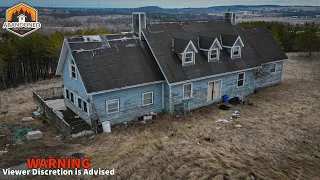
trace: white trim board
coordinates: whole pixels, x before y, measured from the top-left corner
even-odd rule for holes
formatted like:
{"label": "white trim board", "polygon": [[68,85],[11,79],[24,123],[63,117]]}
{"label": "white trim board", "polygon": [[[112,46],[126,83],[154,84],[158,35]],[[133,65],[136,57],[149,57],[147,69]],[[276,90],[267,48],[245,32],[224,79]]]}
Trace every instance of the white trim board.
{"label": "white trim board", "polygon": [[199,78],[189,80],[173,83],[168,85],[170,86],[174,86],[182,84],[184,84],[195,81],[202,80],[215,77],[227,75],[237,73],[251,70],[260,68],[262,66],[258,66],[258,67],[251,68],[235,71],[229,72],[220,74],[212,75]]}
{"label": "white trim board", "polygon": [[108,90],[100,91],[96,92],[88,93],[88,95],[95,95],[104,93],[116,91],[121,90],[133,88],[138,87],[150,85],[157,84],[165,82],[166,81],[155,81],[153,82],[146,83],[135,85],[122,87],[120,88],[116,88]]}

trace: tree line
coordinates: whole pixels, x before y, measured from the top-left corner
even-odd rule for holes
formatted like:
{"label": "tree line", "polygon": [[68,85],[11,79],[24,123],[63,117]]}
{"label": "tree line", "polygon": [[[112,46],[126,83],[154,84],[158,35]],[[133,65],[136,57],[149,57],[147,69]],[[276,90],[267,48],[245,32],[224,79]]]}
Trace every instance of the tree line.
{"label": "tree line", "polygon": [[108,30],[100,28],[102,29],[77,30],[76,32],[72,32],[65,33],[57,32],[50,35],[43,35],[36,33],[34,33],[23,38],[18,37],[14,35],[7,33],[2,34],[0,41],[0,90],[15,87],[21,84],[28,83],[44,79],[52,78],[54,76],[63,42],[64,36],[79,35],[108,34]]}
{"label": "tree line", "polygon": [[239,27],[244,28],[249,27],[253,27],[266,26],[273,35],[278,43],[281,45],[282,49],[286,52],[298,52],[296,51],[308,52],[310,57],[313,51],[320,51],[320,30],[319,25],[314,22],[307,22],[303,25],[295,24],[297,25],[278,23],[280,22],[273,22],[257,21],[255,22],[242,22],[238,24]]}

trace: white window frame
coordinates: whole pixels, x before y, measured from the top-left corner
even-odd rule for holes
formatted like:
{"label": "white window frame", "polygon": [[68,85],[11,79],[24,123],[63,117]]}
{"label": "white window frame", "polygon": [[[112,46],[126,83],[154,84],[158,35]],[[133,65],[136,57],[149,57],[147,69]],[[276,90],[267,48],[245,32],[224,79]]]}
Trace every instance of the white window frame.
{"label": "white window frame", "polygon": [[[77,80],[77,69],[74,59],[70,58],[69,61],[69,65],[70,69],[69,67],[70,73],[70,78],[76,80]],[[73,70],[72,72],[72,67],[74,67],[75,71],[74,70],[75,76],[75,77],[72,76]]]}
{"label": "white window frame", "polygon": [[[78,108],[84,112],[84,113],[88,114],[88,117],[90,115],[89,110],[89,106],[88,105],[89,103],[82,98],[83,97],[77,96],[76,100],[77,104],[76,102],[77,108]],[[87,105],[87,113],[84,109],[84,101]],[[81,100],[81,109],[79,106],[78,98],[79,99]]]}
{"label": "white window frame", "polygon": [[[241,57],[241,47],[239,46],[234,46],[232,49],[232,54],[233,58]],[[236,56],[235,51],[236,47],[237,48],[239,49],[238,53],[239,52]]]}
{"label": "white window frame", "polygon": [[[83,104],[82,103],[83,99],[79,96],[77,96],[76,101],[77,103],[76,104],[78,108],[82,110],[83,106],[82,106]],[[81,100],[80,105],[81,107],[79,107],[79,98]]]}
{"label": "white window frame", "polygon": [[[209,61],[215,60],[219,60],[219,54],[220,56],[219,49],[217,48],[212,49],[210,50],[208,55],[210,55],[208,57]],[[217,54],[217,57],[216,58],[212,58],[212,56],[213,54]],[[214,50],[216,53],[213,53]]]}
{"label": "white window frame", "polygon": [[[107,115],[117,113],[120,111],[120,101],[118,97],[117,99],[107,100],[106,103],[106,111]],[[116,101],[118,105],[117,107],[117,111],[109,113],[108,103],[113,101]]]}
{"label": "white window frame", "polygon": [[[184,100],[191,99],[193,96],[193,84],[191,83],[186,83],[188,84],[183,84],[183,98]],[[190,97],[185,97],[185,86],[186,86],[189,85],[191,86],[190,93]]]}
{"label": "white window frame", "polygon": [[[237,80],[237,87],[244,87],[245,85],[245,72],[240,72],[242,73],[238,73]],[[239,81],[242,81],[239,79],[239,75],[242,74],[243,74],[243,79],[242,80],[243,82],[242,86],[239,86]]]}
{"label": "white window frame", "polygon": [[[271,63],[269,69],[270,67],[269,71],[272,75],[273,74],[277,72],[277,64],[275,63]],[[272,70],[272,66],[274,65],[274,71],[270,71]]]}
{"label": "white window frame", "polygon": [[[90,116],[89,105],[90,104],[86,101],[82,100],[82,107],[83,109],[82,109],[85,113],[89,114],[87,115]],[[86,103],[87,112],[84,110],[84,103]]]}
{"label": "white window frame", "polygon": [[[194,64],[195,60],[195,52],[189,51],[190,52],[185,52],[183,55],[183,64]],[[188,53],[189,54],[191,54],[191,61],[186,61]]]}
{"label": "white window frame", "polygon": [[[152,91],[148,92],[142,93],[142,106],[146,106],[151,105],[154,103],[154,93],[155,92]],[[144,100],[147,100],[145,99],[144,99],[144,95],[149,94],[151,93],[152,97],[151,101],[152,99],[152,102],[148,104],[144,104]]]}

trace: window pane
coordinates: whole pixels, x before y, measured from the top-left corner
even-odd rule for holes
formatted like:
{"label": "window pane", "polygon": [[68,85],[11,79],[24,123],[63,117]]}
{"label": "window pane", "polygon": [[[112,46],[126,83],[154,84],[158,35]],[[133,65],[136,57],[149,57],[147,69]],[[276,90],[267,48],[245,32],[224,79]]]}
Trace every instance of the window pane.
{"label": "window pane", "polygon": [[186,84],[188,85],[184,85],[184,91],[191,91],[191,84]]}
{"label": "window pane", "polygon": [[152,98],[152,93],[145,93],[147,94],[142,94],[144,95],[143,99],[148,99]]}
{"label": "window pane", "polygon": [[188,92],[184,92],[184,97],[185,99],[190,98],[191,98],[191,92],[189,90]]}
{"label": "window pane", "polygon": [[75,72],[75,68],[76,70],[75,66],[71,66],[72,73],[73,72]]}
{"label": "window pane", "polygon": [[244,81],[243,80],[239,80],[238,82],[238,86],[243,86],[244,84],[243,85]]}
{"label": "window pane", "polygon": [[72,72],[72,77],[75,78],[76,78],[76,73],[74,72]]}
{"label": "window pane", "polygon": [[116,102],[111,102],[113,103],[108,103],[108,109],[117,109],[118,107],[118,103]]}
{"label": "window pane", "polygon": [[145,105],[152,104],[152,102],[153,104],[152,99],[147,99],[143,100],[143,105]]}
{"label": "window pane", "polygon": [[70,93],[70,99],[73,104],[74,102],[74,95],[71,91]]}
{"label": "window pane", "polygon": [[81,110],[82,108],[82,101],[79,97],[78,99],[78,106]]}
{"label": "window pane", "polygon": [[69,99],[70,99],[69,91],[70,90],[66,89],[66,98]]}
{"label": "window pane", "polygon": [[87,102],[83,101],[83,110],[87,113],[88,113],[87,104]]}
{"label": "window pane", "polygon": [[244,78],[244,74],[242,73],[238,75],[238,80],[242,80]]}

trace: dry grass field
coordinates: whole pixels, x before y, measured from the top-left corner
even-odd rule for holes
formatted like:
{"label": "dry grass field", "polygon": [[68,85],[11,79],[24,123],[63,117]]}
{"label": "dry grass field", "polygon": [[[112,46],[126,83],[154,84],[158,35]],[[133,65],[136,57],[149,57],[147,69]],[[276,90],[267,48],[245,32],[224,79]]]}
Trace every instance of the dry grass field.
{"label": "dry grass field", "polygon": [[[60,141],[54,140],[54,128],[44,127],[45,139],[19,146],[12,147],[7,154],[1,157],[0,167],[7,167],[23,162],[24,158],[37,155],[42,156],[69,156],[75,152],[83,152],[89,157],[94,168],[115,168],[116,177],[107,177],[111,179],[228,179],[269,179],[320,179],[320,92],[320,53],[310,58],[301,54],[289,53],[290,60],[285,62],[282,83],[274,86],[262,89],[249,97],[254,106],[241,105],[235,106],[229,111],[219,110],[215,104],[192,112],[184,116],[180,119],[176,119],[169,116],[162,116],[155,120],[146,124],[137,124],[126,128],[122,126],[114,129],[111,134],[99,134],[95,140],[89,140],[85,138],[76,139],[71,141]],[[1,101],[2,105],[10,111],[5,115],[0,115],[0,121],[9,124],[21,124],[20,120],[23,115],[34,109],[29,89],[38,89],[33,85],[26,87],[0,92],[1,99],[8,98]],[[235,109],[239,111],[241,116],[235,123],[215,123],[219,119],[229,119]],[[106,177],[86,177],[86,179],[106,179]],[[42,144],[48,151],[38,149]],[[240,124],[242,128],[236,128],[235,124]],[[62,177],[49,177],[57,180]],[[79,179],[79,177],[68,177],[72,179]],[[50,86],[45,81],[43,86]],[[47,177],[36,177],[36,179],[42,179]],[[15,96],[8,99],[9,94]],[[54,84],[60,83],[54,80]],[[28,152],[24,151],[25,147]]]}

